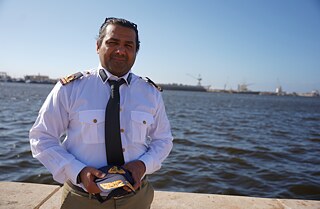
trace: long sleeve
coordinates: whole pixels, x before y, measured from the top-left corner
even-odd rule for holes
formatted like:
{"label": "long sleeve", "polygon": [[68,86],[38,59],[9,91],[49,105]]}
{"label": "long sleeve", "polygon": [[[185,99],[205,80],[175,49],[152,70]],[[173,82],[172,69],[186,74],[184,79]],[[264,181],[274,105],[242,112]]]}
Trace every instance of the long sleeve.
{"label": "long sleeve", "polygon": [[65,89],[64,90],[59,82],[53,89],[46,99],[46,100],[40,110],[35,123],[31,129],[29,135],[32,154],[38,160],[52,173],[55,180],[62,183],[69,179],[73,182],[76,182],[76,178],[78,174],[85,165],[79,161],[62,146],[60,138],[66,131],[69,123],[68,105],[68,101]]}

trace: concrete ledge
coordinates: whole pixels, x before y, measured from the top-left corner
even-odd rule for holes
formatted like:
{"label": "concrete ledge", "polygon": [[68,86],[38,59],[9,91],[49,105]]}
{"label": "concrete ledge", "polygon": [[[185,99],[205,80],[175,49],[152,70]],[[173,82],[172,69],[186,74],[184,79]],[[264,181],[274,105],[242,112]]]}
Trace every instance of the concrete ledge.
{"label": "concrete ledge", "polygon": [[38,208],[54,195],[61,188],[58,186],[39,184],[24,183],[4,182],[0,182],[0,209],[18,209],[26,208],[24,209]]}
{"label": "concrete ledge", "polygon": [[320,201],[301,200],[289,199],[280,199],[258,198],[252,197],[234,196],[226,195],[204,194],[192,193],[170,192],[163,192],[157,191],[155,194],[155,198],[151,209],[178,209],[182,208],[203,209],[320,209]]}
{"label": "concrete ledge", "polygon": [[[235,196],[207,194],[189,193],[156,191],[154,200],[151,209],[232,209],[320,209],[320,201],[301,200],[289,199],[278,199],[260,198]],[[52,185],[26,183],[6,182],[0,182],[0,209],[27,209],[31,208],[42,209],[56,209],[60,208],[60,201],[62,189],[58,186]]]}

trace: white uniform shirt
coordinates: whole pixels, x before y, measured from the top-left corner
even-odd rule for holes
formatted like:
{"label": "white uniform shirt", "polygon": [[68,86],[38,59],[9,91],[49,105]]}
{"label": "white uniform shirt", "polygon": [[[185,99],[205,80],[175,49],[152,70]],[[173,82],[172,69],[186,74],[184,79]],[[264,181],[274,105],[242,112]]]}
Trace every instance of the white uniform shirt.
{"label": "white uniform shirt", "polygon": [[[99,168],[107,165],[105,145],[105,132],[104,128],[105,112],[106,107],[110,94],[110,88],[107,80],[103,81],[98,70],[94,70],[84,73],[83,77],[63,86],[60,82],[56,84],[41,108],[37,119],[30,131],[30,140],[32,155],[36,158],[52,173],[55,180],[62,183],[69,179],[75,184],[77,176],[82,169],[86,166],[90,166]],[[156,88],[137,76],[132,74],[130,83],[124,84],[120,86],[120,120],[121,138],[125,163],[136,160],[142,160],[146,167],[146,174],[150,174],[161,168],[161,164],[168,155],[173,146],[170,125],[166,114],[164,105],[161,94]],[[112,75],[105,70],[103,71],[108,75],[108,79],[112,79]],[[66,133],[66,137],[62,140],[59,138]],[[123,77],[127,79],[128,74]]]}

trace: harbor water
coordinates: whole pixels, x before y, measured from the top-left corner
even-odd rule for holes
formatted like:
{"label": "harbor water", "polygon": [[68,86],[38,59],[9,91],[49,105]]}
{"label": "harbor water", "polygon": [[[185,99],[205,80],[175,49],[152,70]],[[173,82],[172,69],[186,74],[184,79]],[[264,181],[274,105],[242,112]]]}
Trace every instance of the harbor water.
{"label": "harbor water", "polygon": [[[256,197],[291,198],[320,200],[320,98],[295,97],[283,96],[268,96],[178,91],[164,91],[163,96],[175,140],[173,150],[163,164],[161,169],[149,177],[156,190],[221,194],[242,195]],[[0,181],[14,181],[53,184],[57,184],[45,168],[37,160],[32,158],[28,136],[28,132],[35,120],[40,107],[53,86],[44,84],[0,83]]]}

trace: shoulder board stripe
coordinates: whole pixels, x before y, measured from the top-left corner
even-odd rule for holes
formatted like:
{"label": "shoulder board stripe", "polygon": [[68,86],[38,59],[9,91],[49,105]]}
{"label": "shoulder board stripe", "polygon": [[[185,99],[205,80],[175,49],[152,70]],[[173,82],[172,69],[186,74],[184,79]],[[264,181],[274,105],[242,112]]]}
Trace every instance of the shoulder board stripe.
{"label": "shoulder board stripe", "polygon": [[63,85],[65,85],[69,83],[82,77],[84,75],[80,72],[77,72],[77,73],[70,75],[60,79],[60,83]]}
{"label": "shoulder board stripe", "polygon": [[146,77],[144,78],[146,78],[148,83],[149,83],[159,90],[161,93],[163,90],[163,89],[152,81],[150,78]]}

